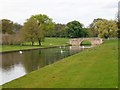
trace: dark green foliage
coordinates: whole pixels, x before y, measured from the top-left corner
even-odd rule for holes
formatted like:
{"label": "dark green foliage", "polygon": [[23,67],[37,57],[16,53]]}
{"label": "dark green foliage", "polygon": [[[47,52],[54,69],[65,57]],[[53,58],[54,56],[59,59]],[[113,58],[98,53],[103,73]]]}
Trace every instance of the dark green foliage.
{"label": "dark green foliage", "polygon": [[71,21],[73,22],[69,22],[66,26],[67,37],[72,38],[86,37],[87,35],[87,33],[85,29],[84,29],[82,24],[77,21]]}
{"label": "dark green foliage", "polygon": [[67,25],[63,24],[54,24],[54,28],[52,30],[48,30],[45,35],[47,37],[66,37],[66,35],[65,26]]}
{"label": "dark green foliage", "polygon": [[13,31],[13,22],[7,19],[2,19],[2,33],[4,34],[8,33],[6,34],[12,34],[13,33],[12,29]]}
{"label": "dark green foliage", "polygon": [[64,37],[63,33],[65,28],[65,25],[63,24],[55,24],[55,29],[54,27],[55,32],[54,36],[55,34],[55,37]]}

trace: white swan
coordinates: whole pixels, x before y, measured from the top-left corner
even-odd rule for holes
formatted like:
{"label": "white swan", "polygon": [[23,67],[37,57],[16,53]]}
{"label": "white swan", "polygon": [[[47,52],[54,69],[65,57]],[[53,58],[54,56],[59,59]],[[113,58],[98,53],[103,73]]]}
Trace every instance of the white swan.
{"label": "white swan", "polygon": [[20,51],[18,52],[21,54],[24,52]]}
{"label": "white swan", "polygon": [[62,49],[61,52],[62,53],[63,53]]}
{"label": "white swan", "polygon": [[84,48],[84,46],[81,47]]}

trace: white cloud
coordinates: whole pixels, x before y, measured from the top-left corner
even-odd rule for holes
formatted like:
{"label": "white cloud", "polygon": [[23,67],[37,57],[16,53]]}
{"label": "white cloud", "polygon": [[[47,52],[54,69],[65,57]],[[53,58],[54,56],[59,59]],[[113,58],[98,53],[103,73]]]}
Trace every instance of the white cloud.
{"label": "white cloud", "polygon": [[2,13],[0,17],[0,19],[5,18],[7,18],[12,20],[16,22],[22,23],[28,18],[32,15],[37,14],[46,14],[50,17],[57,23],[66,23],[72,20],[78,20],[82,23],[86,25],[86,26],[91,23],[94,18],[97,18],[102,17],[100,18],[114,19],[117,12],[117,6],[118,0],[0,0],[0,7],[1,5],[0,12]]}

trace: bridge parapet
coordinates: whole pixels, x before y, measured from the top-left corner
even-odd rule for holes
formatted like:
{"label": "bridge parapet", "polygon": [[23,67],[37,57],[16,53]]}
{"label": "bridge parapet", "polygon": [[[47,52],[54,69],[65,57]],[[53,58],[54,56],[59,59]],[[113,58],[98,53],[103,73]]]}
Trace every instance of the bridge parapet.
{"label": "bridge parapet", "polygon": [[82,42],[86,40],[90,42],[91,42],[92,45],[98,45],[103,43],[103,39],[99,38],[74,38],[69,40],[69,44],[73,46],[80,46]]}

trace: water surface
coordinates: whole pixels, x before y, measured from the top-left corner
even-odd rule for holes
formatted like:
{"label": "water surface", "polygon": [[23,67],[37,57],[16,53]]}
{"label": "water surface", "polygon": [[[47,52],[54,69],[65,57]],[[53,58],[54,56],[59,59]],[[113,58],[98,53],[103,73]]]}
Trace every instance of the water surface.
{"label": "water surface", "polygon": [[2,68],[0,65],[0,73],[2,77],[1,76],[0,78],[2,78],[2,82],[0,82],[0,85],[15,79],[20,77],[26,74],[43,67],[47,65],[51,64],[64,58],[72,55],[79,52],[84,50],[84,49],[78,46],[69,46],[65,47],[59,47],[55,48],[41,49],[25,51],[22,51],[22,55],[19,51],[17,52],[12,52],[1,54],[0,53],[0,58],[2,55],[2,60],[1,58],[0,62],[2,62]]}

